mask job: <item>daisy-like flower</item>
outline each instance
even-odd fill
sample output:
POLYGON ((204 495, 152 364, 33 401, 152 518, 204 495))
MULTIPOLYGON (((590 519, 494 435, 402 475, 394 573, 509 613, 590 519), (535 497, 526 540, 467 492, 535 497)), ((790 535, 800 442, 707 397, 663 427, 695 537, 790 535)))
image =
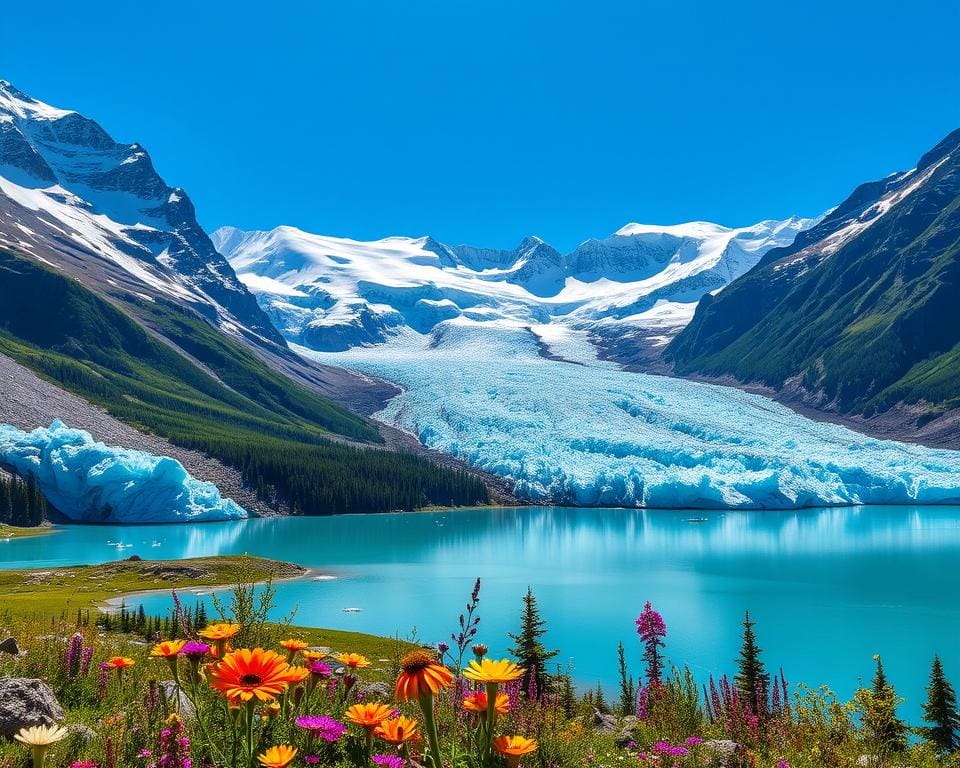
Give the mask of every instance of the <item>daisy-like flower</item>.
POLYGON ((495 683, 500 684, 515 680, 523 676, 524 670, 515 663, 507 659, 495 661, 484 658, 479 661, 475 660, 470 660, 468 667, 463 670, 464 677, 477 682, 485 684, 495 683))
POLYGON ((268 701, 278 696, 287 689, 289 681, 289 666, 281 655, 272 650, 256 649, 240 649, 225 654, 222 660, 212 666, 210 685, 228 700, 247 702, 255 698, 261 701, 268 701))
POLYGON ((401 662, 401 671, 397 679, 395 687, 395 695, 398 700, 417 700, 426 695, 436 695, 441 689, 449 687, 453 681, 453 673, 438 662, 435 655, 423 650, 416 650, 405 656, 401 662))
POLYGON ((398 755, 382 754, 375 754, 371 759, 374 764, 383 768, 402 768, 405 764, 404 758, 398 755))
POLYGON ((303 650, 301 653, 302 658, 308 662, 324 660, 329 654, 316 650, 303 650))
POLYGON ((183 640, 172 640, 170 641, 164 641, 154 645, 150 653, 151 657, 165 658, 176 657, 181 651, 186 644, 183 640))
POLYGON ((337 660, 346 667, 354 669, 369 667, 371 664, 369 660, 363 655, 355 653, 341 653, 336 656, 337 660))
POLYGON ((39 725, 20 729, 14 736, 16 740, 31 748, 33 768, 42 768, 46 752, 50 746, 66 737, 69 732, 64 728, 53 725, 39 725))
POLYGON ((260 764, 266 768, 287 768, 294 760, 297 754, 297 749, 289 745, 277 745, 268 748, 262 753, 257 758, 260 764))
MULTIPOLYGON (((468 711, 486 715, 488 708, 488 694, 484 691, 474 692, 465 697, 463 701, 463 708, 468 711)), ((495 702, 495 710, 498 715, 506 715, 509 711, 509 695, 497 692, 495 702)))
POLYGON ((346 730, 346 726, 342 723, 327 715, 321 716, 302 716, 296 718, 295 723, 298 727, 308 731, 313 736, 318 737, 329 743, 337 741, 343 734, 346 730))
POLYGON ((292 663, 294 658, 298 652, 302 652, 308 648, 308 644, 304 641, 300 639, 286 639, 280 641, 279 645, 287 651, 287 659, 288 663, 292 663))
POLYGON ((414 739, 418 736, 418 724, 416 720, 401 715, 389 718, 381 722, 374 731, 374 735, 386 742, 393 745, 400 745, 414 739))
POLYGON ((381 724, 384 720, 388 719, 393 713, 393 708, 378 702, 354 704, 345 711, 345 717, 355 724, 371 731, 381 724))
POLYGON ((498 736, 493 739, 492 744, 495 751, 504 756, 506 763, 511 768, 516 768, 522 755, 528 754, 534 751, 538 748, 538 743, 534 740, 517 735, 518 736, 498 736))
POLYGON ((202 657, 210 652, 210 645, 194 641, 190 641, 183 644, 179 653, 192 661, 196 660, 199 661, 202 657))
POLYGON ((295 685, 302 682, 310 676, 310 671, 308 668, 299 666, 289 666, 286 675, 287 682, 291 685, 295 685))
POLYGON ((134 659, 127 657, 116 656, 109 659, 106 663, 108 668, 122 670, 134 666, 136 662, 134 659))
POLYGON ((239 624, 224 622, 209 625, 198 633, 200 637, 206 640, 217 641, 223 641, 232 639, 238 634, 241 628, 239 624))

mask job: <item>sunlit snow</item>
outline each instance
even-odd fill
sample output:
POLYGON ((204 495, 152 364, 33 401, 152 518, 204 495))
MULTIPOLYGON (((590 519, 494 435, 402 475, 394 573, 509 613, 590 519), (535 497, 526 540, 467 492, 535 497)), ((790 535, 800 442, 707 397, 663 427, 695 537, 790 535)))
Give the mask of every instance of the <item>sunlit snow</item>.
POLYGON ((213 484, 194 479, 176 459, 97 443, 88 432, 69 428, 57 419, 48 427, 25 432, 9 425, 0 424, 0 463, 11 466, 20 474, 34 476, 47 499, 62 513, 73 520, 88 522, 146 523, 221 520, 247 517, 246 511, 230 499, 224 498, 213 484))
MULTIPOLYGON (((532 333, 460 321, 446 322, 428 337, 408 331, 382 345, 335 353, 301 352, 321 360, 398 383, 405 389, 376 416, 419 437, 426 445, 455 455, 478 467, 516 481, 517 494, 526 498, 589 505, 768 508, 867 503, 960 503, 960 453, 868 438, 836 425, 813 422, 768 399, 729 388, 596 366, 587 354, 578 364, 543 359, 532 333)), ((553 338, 561 357, 569 359, 584 343, 553 338)))

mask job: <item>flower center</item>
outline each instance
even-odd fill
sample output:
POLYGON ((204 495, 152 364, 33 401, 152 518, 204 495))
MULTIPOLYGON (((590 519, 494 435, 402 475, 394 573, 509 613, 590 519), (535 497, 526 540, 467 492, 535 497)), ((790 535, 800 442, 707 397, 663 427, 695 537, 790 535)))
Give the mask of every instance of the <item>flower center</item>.
POLYGON ((240 682, 245 685, 250 685, 257 686, 261 684, 262 680, 261 676, 249 673, 244 675, 240 677, 240 682))
POLYGON ((405 656, 401 663, 401 667, 406 674, 413 674, 419 672, 436 663, 435 657, 424 651, 415 651, 405 656))

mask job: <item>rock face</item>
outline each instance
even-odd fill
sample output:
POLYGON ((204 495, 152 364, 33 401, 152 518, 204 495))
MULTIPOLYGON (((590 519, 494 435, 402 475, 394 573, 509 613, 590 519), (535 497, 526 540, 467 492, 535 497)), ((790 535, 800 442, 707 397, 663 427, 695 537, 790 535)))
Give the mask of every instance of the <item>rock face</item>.
POLYGON ((5 653, 13 655, 19 655, 19 647, 15 638, 11 636, 0 642, 0 653, 5 653))
POLYGON ((51 688, 41 680, 26 678, 0 678, 0 737, 9 739, 22 728, 37 725, 51 725, 61 722, 64 718, 64 713, 51 688))

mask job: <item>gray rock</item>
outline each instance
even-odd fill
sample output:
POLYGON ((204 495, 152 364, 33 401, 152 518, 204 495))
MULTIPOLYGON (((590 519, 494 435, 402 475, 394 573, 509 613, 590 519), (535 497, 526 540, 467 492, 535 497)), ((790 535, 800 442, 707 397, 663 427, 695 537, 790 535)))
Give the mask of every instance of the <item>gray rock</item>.
POLYGON ((620 730, 617 719, 614 715, 602 713, 598 710, 594 710, 593 717, 593 722, 595 729, 598 733, 611 734, 618 734, 620 730))
POLYGON ((41 680, 36 679, 7 677, 0 679, 0 737, 10 738, 22 728, 37 725, 51 725, 61 722, 65 715, 51 688, 41 680))
POLYGON ((719 768, 726 768, 731 762, 736 755, 741 746, 733 740, 721 739, 713 739, 703 742, 702 747, 712 752, 717 756, 719 768))
POLYGON ((181 688, 178 693, 176 684, 173 680, 166 680, 157 682, 157 684, 165 699, 170 707, 177 709, 175 702, 178 698, 179 704, 178 710, 180 715, 185 719, 193 719, 195 715, 195 708, 181 688), (179 697, 175 697, 176 693, 179 697))
POLYGON ((0 652, 7 653, 13 655, 19 655, 19 647, 15 638, 11 636, 0 642, 0 652))
POLYGON ((358 684, 357 689, 358 696, 361 696, 363 701, 374 701, 390 699, 393 693, 389 685, 383 682, 374 682, 370 683, 362 683, 358 684))

